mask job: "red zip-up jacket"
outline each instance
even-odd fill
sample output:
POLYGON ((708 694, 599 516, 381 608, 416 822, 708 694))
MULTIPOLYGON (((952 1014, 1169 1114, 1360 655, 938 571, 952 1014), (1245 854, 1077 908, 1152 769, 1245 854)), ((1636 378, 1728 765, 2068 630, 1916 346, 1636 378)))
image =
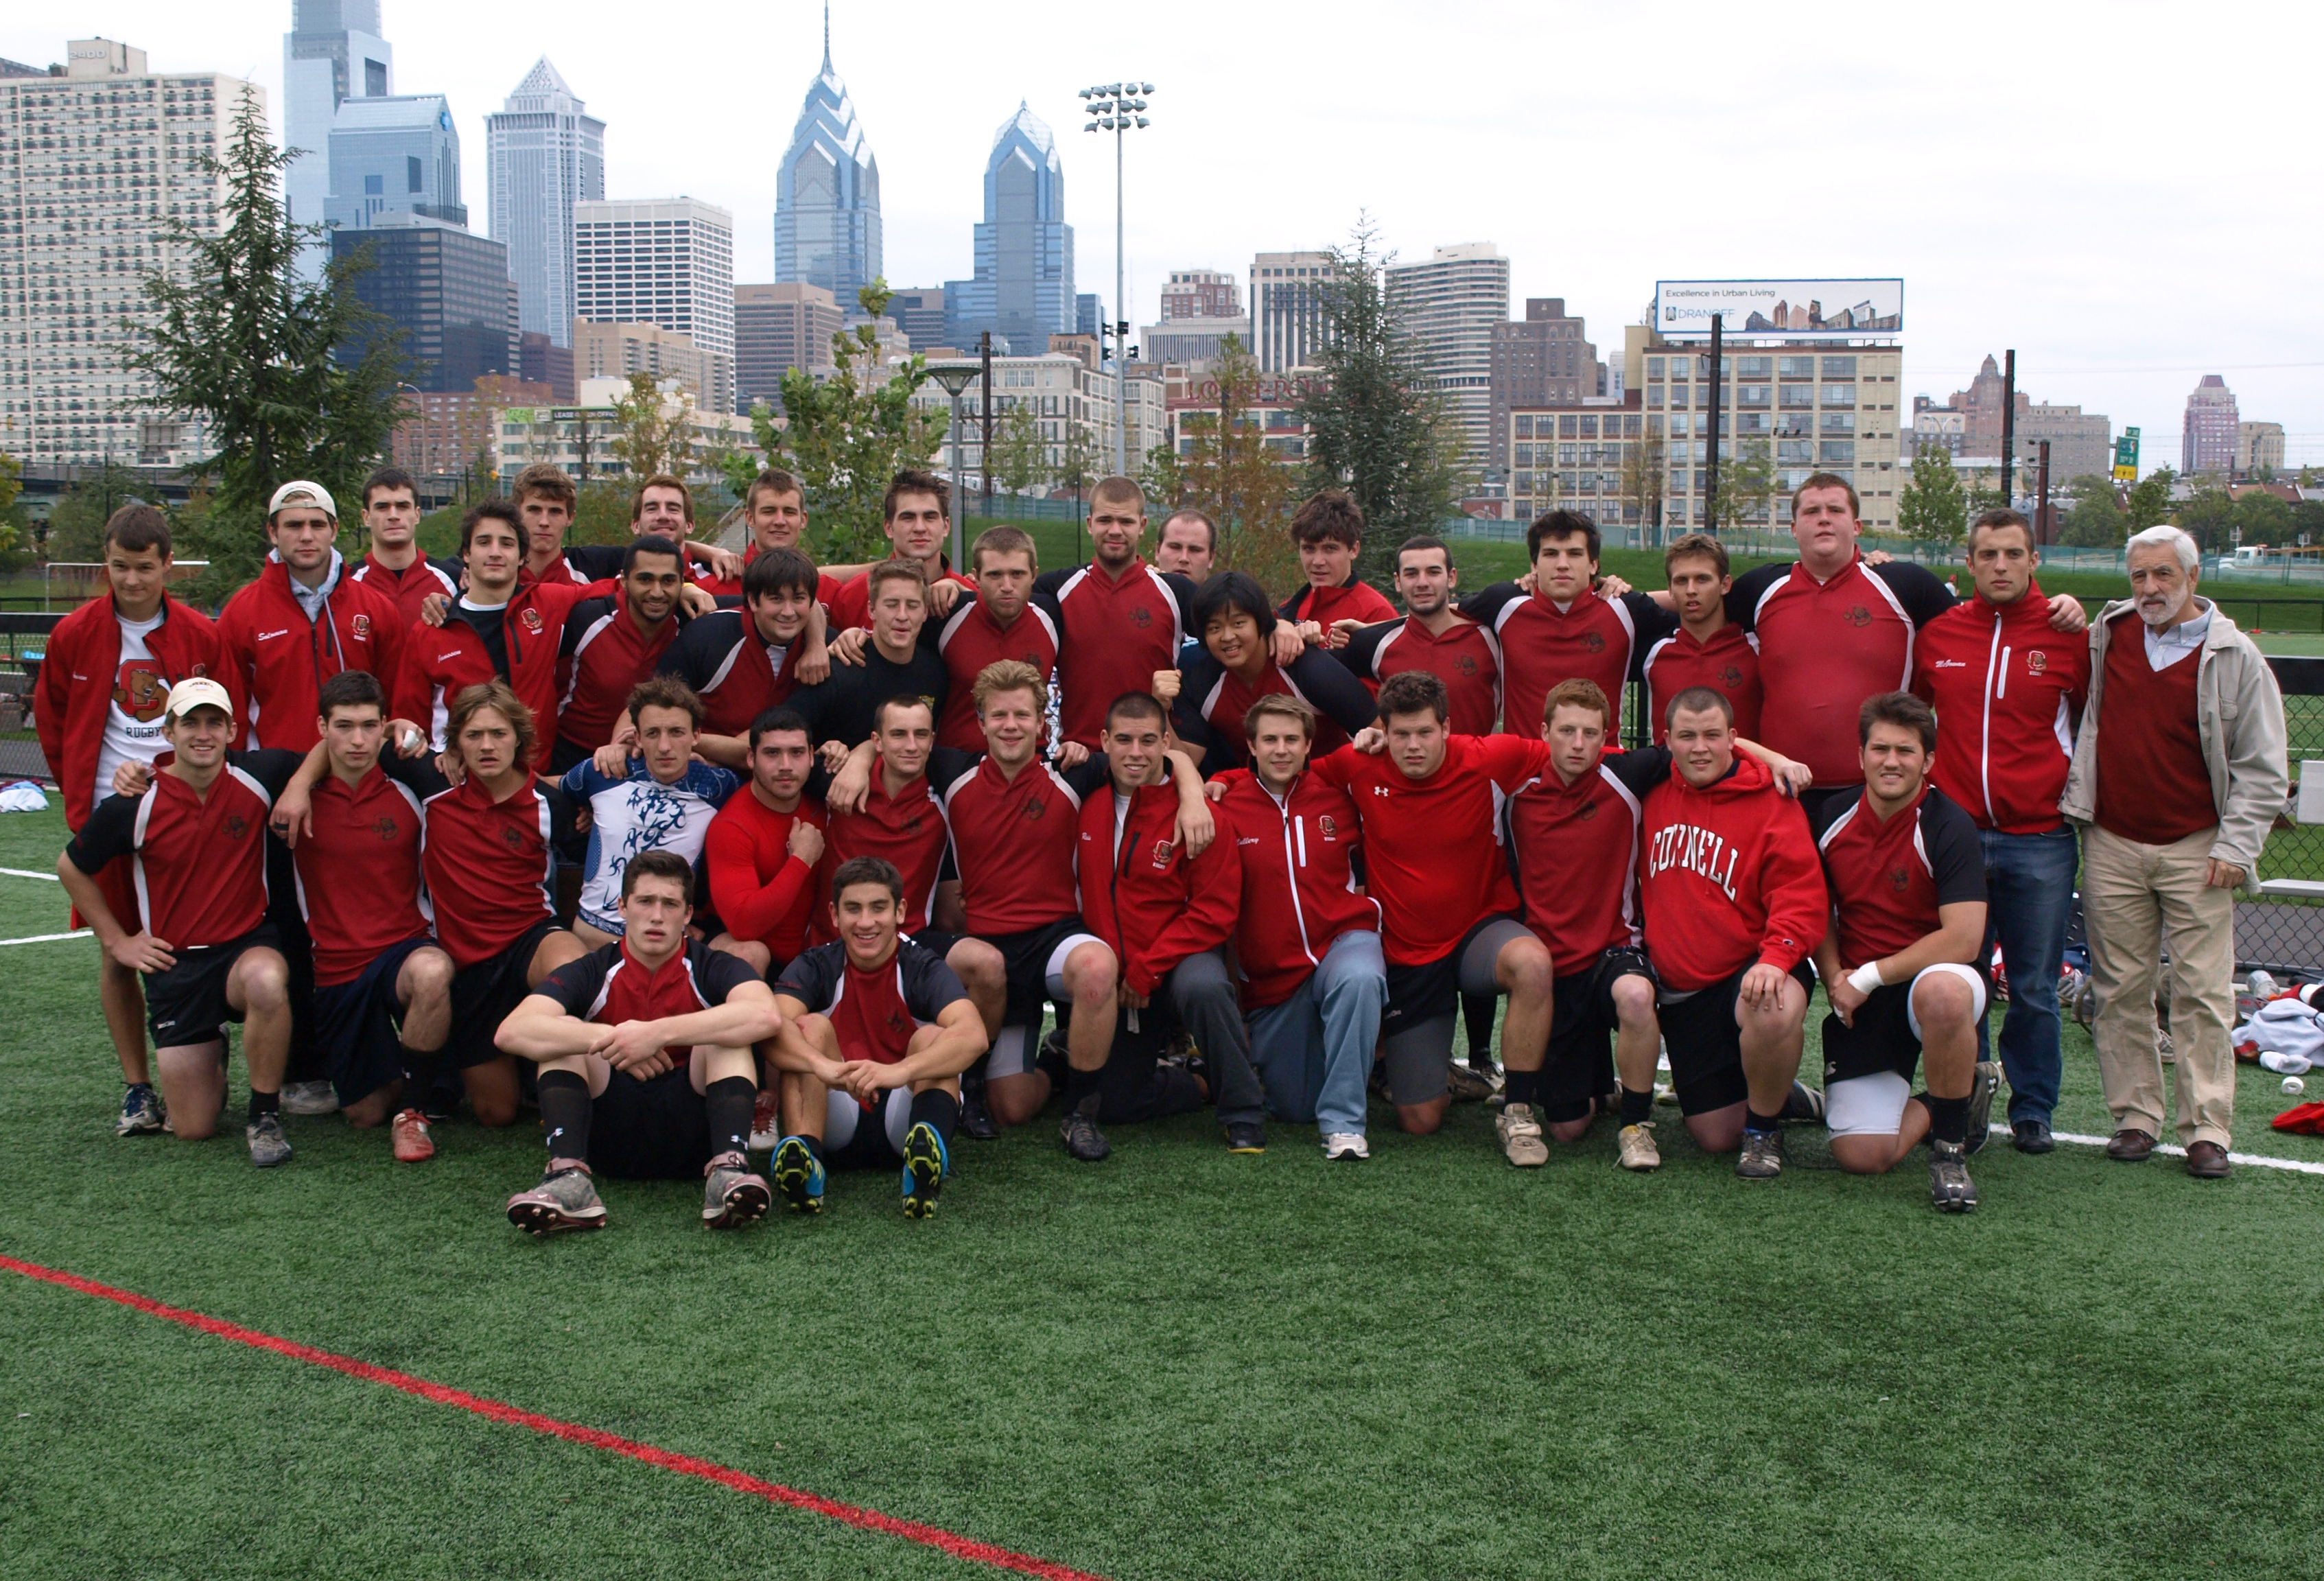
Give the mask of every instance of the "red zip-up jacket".
POLYGON ((1683 992, 1711 986, 1757 962, 1788 972, 1819 945, 1829 924, 1829 901, 1819 855, 1801 806, 1777 790, 1768 770, 1753 758, 1738 754, 1733 774, 1698 790, 1675 772, 1650 792, 1644 806, 1641 892, 1646 948, 1664 986, 1683 992))
POLYGON ((170 687, 189 677, 216 675, 221 661, 217 627, 208 615, 163 594, 163 622, 145 639, 158 673, 133 678, 121 676, 121 636, 114 598, 108 592, 68 615, 48 635, 34 695, 34 723, 42 754, 60 788, 69 828, 78 832, 97 802, 114 793, 94 784, 109 710, 117 688, 134 687, 138 694, 123 700, 157 718, 170 687))
MULTIPOLYGON (((563 625, 573 607, 586 597, 613 596, 620 585, 611 579, 584 586, 539 581, 521 583, 512 593, 503 621, 510 686, 533 715, 537 738, 532 766, 546 768, 557 745, 558 686, 563 625)), ((419 624, 409 630, 397 680, 390 686, 391 713, 429 730, 432 745, 442 751, 449 703, 462 689, 494 679, 493 659, 481 637, 459 617, 455 606, 440 627, 419 624)))
POLYGON ((1333 941, 1345 932, 1380 930, 1380 909, 1357 887, 1351 860, 1360 845, 1360 826, 1351 800, 1334 786, 1305 772, 1294 780, 1280 802, 1249 771, 1234 770, 1217 777, 1228 789, 1215 807, 1219 845, 1233 846, 1240 875, 1233 932, 1242 980, 1241 1004, 1248 1011, 1268 1008, 1290 998, 1316 969, 1333 941))
POLYGON ((1215 839, 1201 856, 1188 861, 1177 839, 1178 792, 1173 784, 1141 786, 1133 793, 1117 847, 1114 797, 1110 788, 1093 792, 1080 810, 1076 857, 1084 923, 1116 952, 1127 985, 1149 996, 1176 966, 1194 954, 1222 945, 1233 929, 1235 900, 1239 888, 1231 842, 1215 839))
POLYGON ((292 591, 287 565, 270 556, 257 578, 228 599, 217 621, 224 683, 235 702, 237 744, 303 752, 318 744, 318 695, 324 681, 347 669, 368 671, 392 694, 400 675, 404 631, 396 597, 352 576, 345 565, 311 624, 292 591))
POLYGON ((1930 776, 1950 799, 1967 810, 1978 827, 2011 834, 2044 834, 2063 825, 2059 804, 2071 761, 2077 721, 2089 692, 2090 661, 2086 633, 2062 633, 2051 629, 2046 598, 2036 583, 2015 603, 1999 607, 1976 597, 1958 604, 1922 627, 1914 643, 1912 689, 1938 711, 1940 737, 1930 776))

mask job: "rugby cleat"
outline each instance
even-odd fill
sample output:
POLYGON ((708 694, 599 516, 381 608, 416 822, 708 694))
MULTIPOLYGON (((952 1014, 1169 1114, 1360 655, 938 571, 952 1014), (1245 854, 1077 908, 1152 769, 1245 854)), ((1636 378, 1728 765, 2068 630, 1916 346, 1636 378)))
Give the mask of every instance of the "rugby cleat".
POLYGON ((1523 1103, 1508 1103, 1495 1119, 1497 1138, 1505 1156, 1513 1166, 1526 1168, 1540 1167, 1547 1162, 1548 1151, 1532 1105, 1523 1103))
POLYGON ((1618 1133, 1618 1162, 1622 1169, 1637 1171, 1650 1171, 1658 1168, 1661 1161, 1651 1121, 1624 1125, 1618 1133))
POLYGON ((1447 1081, 1448 1091, 1454 1102, 1481 1102, 1489 1100, 1500 1090, 1499 1072, 1489 1073, 1456 1060, 1449 1064, 1447 1081))
POLYGON ((1067 1151, 1075 1160, 1085 1162, 1100 1161, 1110 1156, 1111 1145, 1095 1122, 1101 1100, 1093 1096, 1084 1099, 1080 1105, 1065 1112, 1061 1125, 1061 1138, 1067 1151))
POLYGON ((986 1096, 984 1077, 981 1072, 964 1073, 962 1080, 957 1133, 977 1141, 995 1141, 1000 1136, 1000 1127, 991 1115, 986 1096))
POLYGON ((286 1162, 292 1155, 292 1149, 286 1137, 278 1114, 269 1113, 245 1126, 245 1136, 252 1164, 259 1168, 271 1168, 286 1162))
POLYGON ((748 1150, 757 1152, 770 1152, 781 1141, 779 1090, 762 1088, 755 1095, 751 1133, 747 1140, 748 1150))
POLYGON ((1784 1163, 1782 1137, 1779 1131, 1757 1132, 1746 1130, 1743 1134, 1736 1173, 1738 1178, 1752 1179, 1774 1179, 1780 1175, 1784 1163))
POLYGON ((161 1133, 166 1128, 166 1112, 156 1089, 149 1083, 137 1083, 126 1087, 115 1129, 117 1137, 125 1137, 161 1133))
POLYGON ((510 1197, 505 1210, 512 1225, 542 1238, 564 1231, 595 1230, 604 1226, 608 1217, 588 1170, 576 1167, 548 1173, 535 1188, 510 1197))
POLYGON ((2001 1068, 1997 1061, 1978 1061, 1975 1068, 1971 1092, 1969 1096, 1964 1153, 1973 1155, 1985 1146, 1989 1135, 1990 1111, 2001 1077, 2001 1068))
POLYGON ((901 1183, 903 1213, 913 1220, 933 1217, 937 1211, 942 1181, 947 1167, 947 1149, 934 1127, 923 1123, 912 1125, 904 1142, 901 1183))
POLYGON ((340 1106, 334 1088, 328 1080, 287 1081, 280 1090, 283 1114, 312 1117, 337 1112, 340 1106))
POLYGON ((771 1206, 772 1195, 766 1180, 749 1171, 745 1155, 731 1151, 713 1160, 706 1168, 703 1219, 706 1227, 714 1230, 736 1228, 761 1218, 771 1206))
POLYGON ((825 1168, 802 1137, 793 1136, 780 1140, 770 1162, 770 1173, 776 1189, 780 1192, 794 1213, 819 1214, 823 1208, 825 1180, 825 1168))
POLYGON ((1932 1203, 1936 1211, 1950 1213, 1968 1213, 1977 1207, 1977 1190, 1967 1168, 1963 1143, 1931 1141, 1930 1174, 1932 1203))
POLYGON ((397 1162, 412 1163, 426 1161, 433 1158, 436 1151, 429 1121, 417 1107, 407 1107, 394 1116, 390 1126, 393 1158, 397 1162))

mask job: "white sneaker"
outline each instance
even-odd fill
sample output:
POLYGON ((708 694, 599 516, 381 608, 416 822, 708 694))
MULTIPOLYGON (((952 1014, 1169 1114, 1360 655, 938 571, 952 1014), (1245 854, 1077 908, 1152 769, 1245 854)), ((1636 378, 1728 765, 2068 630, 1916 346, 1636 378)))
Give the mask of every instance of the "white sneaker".
POLYGON ((1513 1165, 1525 1168, 1539 1167, 1546 1163, 1549 1152, 1543 1139, 1543 1130, 1530 1105, 1512 1102, 1505 1106, 1495 1122, 1498 1138, 1507 1159, 1513 1165))
POLYGON ((285 1083, 281 1090, 281 1105, 282 1113, 302 1116, 318 1116, 337 1112, 340 1106, 332 1085, 327 1080, 285 1083))
POLYGON ((1364 1135, 1353 1133, 1325 1133, 1321 1140, 1324 1155, 1328 1160, 1369 1160, 1368 1142, 1364 1135))

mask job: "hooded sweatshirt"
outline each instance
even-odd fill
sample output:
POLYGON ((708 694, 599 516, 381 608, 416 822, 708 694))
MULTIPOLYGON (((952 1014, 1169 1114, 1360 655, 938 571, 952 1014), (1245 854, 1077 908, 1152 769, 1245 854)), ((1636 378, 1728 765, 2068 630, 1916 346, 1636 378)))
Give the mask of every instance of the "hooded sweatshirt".
POLYGON ((1766 767, 1740 754, 1730 774, 1699 790, 1676 772, 1650 792, 1644 806, 1641 889, 1646 947, 1664 987, 1684 992, 1710 986, 1757 963, 1789 972, 1820 943, 1828 926, 1829 902, 1819 856, 1801 806, 1778 791, 1766 767))

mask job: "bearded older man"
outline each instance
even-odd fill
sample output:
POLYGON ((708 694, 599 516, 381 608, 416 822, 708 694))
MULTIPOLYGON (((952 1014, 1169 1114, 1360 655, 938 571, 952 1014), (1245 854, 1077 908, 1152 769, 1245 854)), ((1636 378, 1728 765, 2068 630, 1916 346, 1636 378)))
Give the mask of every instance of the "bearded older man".
POLYGON ((2163 936, 2169 936, 2177 1128, 2191 1176, 2217 1179, 2227 1175, 2235 1069, 2227 1032, 2233 1008, 2234 892, 2255 876, 2265 837, 2286 801, 2286 728, 2280 690, 2265 659, 2227 616, 2196 594, 2200 559, 2195 541, 2179 528, 2160 524, 2132 536, 2126 549, 2132 598, 2109 604, 2091 627, 2089 693, 2060 810, 2084 827, 2082 899, 2099 1007, 2094 1031, 2106 1097, 2116 1128, 2107 1152, 2117 1161, 2141 1162, 2154 1150, 2163 1118, 2162 1068, 2155 1040, 2154 1001, 2163 936))

